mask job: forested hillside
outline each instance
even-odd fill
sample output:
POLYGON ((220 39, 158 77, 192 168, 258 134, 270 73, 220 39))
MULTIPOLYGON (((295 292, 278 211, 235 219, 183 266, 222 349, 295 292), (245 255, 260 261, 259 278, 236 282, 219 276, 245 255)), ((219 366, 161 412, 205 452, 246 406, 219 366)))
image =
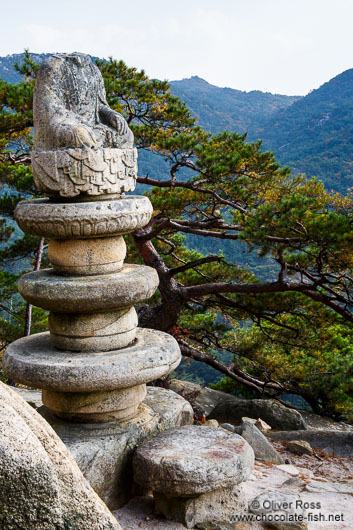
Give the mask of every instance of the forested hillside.
POLYGON ((216 133, 227 130, 243 133, 254 127, 260 126, 266 118, 281 109, 285 109, 300 98, 295 96, 276 95, 259 91, 246 92, 229 88, 219 88, 196 76, 178 81, 170 82, 172 92, 181 99, 185 101, 200 125, 207 130, 216 133))
POLYGON ((325 182, 326 187, 345 193, 347 189, 353 186, 353 68, 344 72, 285 109, 280 110, 263 122, 262 126, 258 126, 254 123, 249 129, 249 139, 263 138, 265 148, 275 152, 277 159, 283 164, 288 165, 298 172, 304 172, 309 176, 315 175, 325 182))

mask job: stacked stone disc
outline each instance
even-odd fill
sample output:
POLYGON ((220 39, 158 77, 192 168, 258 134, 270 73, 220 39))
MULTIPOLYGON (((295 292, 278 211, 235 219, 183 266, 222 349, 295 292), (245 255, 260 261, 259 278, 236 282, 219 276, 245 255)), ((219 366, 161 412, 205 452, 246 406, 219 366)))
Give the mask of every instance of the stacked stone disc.
POLYGON ((18 290, 26 301, 49 311, 49 332, 22 338, 10 345, 4 354, 3 365, 6 374, 19 383, 43 389, 43 403, 57 416, 76 422, 103 422, 129 419, 137 414, 139 405, 146 395, 146 383, 171 372, 180 363, 180 350, 175 340, 167 334, 137 327, 137 317, 134 306, 152 296, 158 285, 158 277, 154 269, 145 266, 124 264, 126 246, 122 236, 146 225, 152 216, 152 205, 146 197, 123 194, 134 189, 137 175, 137 151, 132 146, 133 137, 123 118, 108 107, 100 73, 88 56, 80 54, 51 56, 41 67, 37 80, 34 102, 35 134, 35 149, 31 156, 36 187, 50 198, 22 201, 16 208, 15 217, 23 232, 50 239, 47 253, 54 268, 26 274, 20 280, 18 290), (76 95, 73 89, 76 85, 79 89, 76 95))

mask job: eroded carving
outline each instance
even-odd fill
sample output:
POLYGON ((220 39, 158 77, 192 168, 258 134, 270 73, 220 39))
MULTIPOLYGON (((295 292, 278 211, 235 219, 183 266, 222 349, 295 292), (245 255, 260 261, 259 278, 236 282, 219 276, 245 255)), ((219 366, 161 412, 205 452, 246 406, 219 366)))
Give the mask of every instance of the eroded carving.
POLYGON ((37 77, 34 98, 35 149, 32 153, 32 162, 34 177, 37 188, 52 197, 59 196, 68 198, 117 194, 134 190, 137 173, 137 151, 133 147, 133 135, 122 115, 108 107, 103 81, 100 71, 87 55, 75 53, 53 55, 43 62, 37 77))
POLYGON ((32 152, 32 165, 35 183, 37 188, 50 196, 75 197, 81 194, 86 194, 91 197, 104 194, 119 194, 134 190, 136 185, 137 171, 137 150, 133 148, 129 149, 116 149, 108 148, 95 150, 84 148, 68 149, 63 150, 41 151, 36 150, 32 152))
POLYGON ((82 238, 110 236, 124 234, 145 226, 151 218, 153 209, 148 197, 140 196, 127 196, 115 201, 103 201, 99 203, 71 203, 67 204, 55 203, 47 199, 23 200, 16 206, 15 217, 18 224, 25 233, 51 238, 62 239, 82 238))

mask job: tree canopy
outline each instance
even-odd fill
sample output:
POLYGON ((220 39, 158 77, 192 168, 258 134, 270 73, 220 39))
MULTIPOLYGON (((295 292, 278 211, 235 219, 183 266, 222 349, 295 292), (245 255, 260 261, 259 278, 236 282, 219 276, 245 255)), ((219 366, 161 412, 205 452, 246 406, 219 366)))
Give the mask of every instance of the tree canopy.
MULTIPOLYGON (((140 172, 137 187, 148 195, 154 207, 154 214, 148 226, 136 231, 129 239, 128 261, 143 262, 157 270, 160 282, 158 293, 146 304, 138 308, 140 325, 169 332, 177 338, 184 356, 209 364, 227 376, 220 386, 231 391, 277 397, 289 392, 303 396, 317 412, 353 417, 352 350, 353 313, 352 197, 328 192, 320 181, 300 175, 292 176, 289 168, 280 167, 272 153, 261 150, 261 142, 247 143, 245 134, 224 132, 214 135, 200 128, 184 103, 170 93, 168 82, 148 78, 144 71, 128 67, 121 60, 96 61, 103 75, 109 105, 124 115, 134 133, 136 147, 165 172, 157 178, 140 172)), ((32 141, 32 95, 37 66, 27 52, 23 65, 16 66, 25 78, 19 85, 0 82, 0 177, 5 189, 0 200, 0 206, 4 219, 0 227, 2 268, 0 275, 2 310, 0 333, 3 346, 23 333, 24 304, 14 294, 17 275, 34 266, 39 238, 18 235, 10 219, 17 200, 34 194, 29 155, 32 141)), ((44 328, 45 316, 39 309, 34 312, 33 332, 44 328)))

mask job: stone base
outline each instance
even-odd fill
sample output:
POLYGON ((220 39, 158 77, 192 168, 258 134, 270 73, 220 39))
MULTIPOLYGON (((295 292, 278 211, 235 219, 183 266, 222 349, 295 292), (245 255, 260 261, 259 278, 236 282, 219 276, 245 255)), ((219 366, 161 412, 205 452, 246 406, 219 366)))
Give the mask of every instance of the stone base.
POLYGON ((48 390, 42 390, 42 396, 44 405, 52 411, 54 415, 65 420, 80 423, 102 423, 118 421, 126 421, 137 415, 139 406, 146 396, 146 385, 143 384, 124 389, 110 391, 91 393, 56 392, 48 390))
POLYGON ((193 424, 193 411, 189 403, 183 398, 172 391, 156 387, 147 387, 147 396, 140 406, 138 415, 130 421, 117 423, 101 424, 79 424, 69 423, 54 417, 45 406, 37 409, 49 423, 66 445, 79 466, 85 477, 96 492, 110 509, 117 509, 128 501, 133 495, 133 485, 132 456, 135 449, 142 441, 163 431, 178 426, 193 424))
POLYGON ((167 519, 182 523, 188 528, 193 528, 198 524, 211 521, 229 521, 231 517, 247 508, 246 497, 242 485, 238 485, 235 487, 215 490, 198 496, 189 498, 173 497, 167 497, 160 493, 154 493, 155 505, 155 513, 162 513, 167 519))

